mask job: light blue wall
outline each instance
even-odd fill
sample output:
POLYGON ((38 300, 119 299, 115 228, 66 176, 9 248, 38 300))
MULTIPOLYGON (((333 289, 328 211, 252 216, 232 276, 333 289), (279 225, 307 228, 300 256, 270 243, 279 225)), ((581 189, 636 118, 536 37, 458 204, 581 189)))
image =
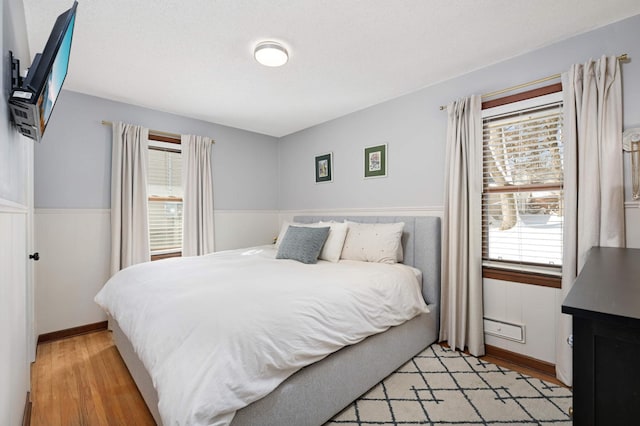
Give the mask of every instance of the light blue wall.
POLYGON ((35 150, 35 203, 37 208, 109 208, 110 129, 100 124, 101 120, 121 120, 175 133, 195 133, 214 137, 217 142, 214 148, 214 194, 216 209, 275 209, 286 210, 305 209, 411 207, 440 207, 443 201, 446 113, 438 108, 454 99, 474 93, 484 93, 565 71, 574 63, 581 63, 592 57, 628 53, 633 60, 623 65, 624 111, 624 127, 640 126, 640 98, 635 94, 640 92, 640 15, 467 74, 288 136, 279 139, 63 90, 42 143, 35 150), (363 147, 388 143, 388 178, 363 180, 363 147), (334 152, 334 183, 314 184, 314 156, 330 151, 334 152))
POLYGON ((110 193, 111 127, 100 124, 102 120, 127 122, 142 125, 151 129, 180 134, 193 134, 211 137, 216 141, 212 154, 212 163, 214 186, 214 205, 216 210, 277 210, 277 184, 278 176, 277 139, 272 137, 166 113, 69 91, 63 90, 52 114, 51 120, 41 143, 35 146, 35 208, 73 209, 106 209, 110 207, 110 193))
MULTIPOLYGON (((455 99, 475 93, 483 94, 568 70, 571 64, 606 55, 630 54, 631 62, 622 65, 624 100, 624 128, 640 126, 640 15, 628 19, 473 72, 317 126, 282 138, 279 147, 280 170, 279 193, 281 210, 389 207, 431 207, 443 205, 445 145, 447 114, 438 107, 455 99), (388 143, 388 161, 389 173, 387 178, 363 180, 363 147, 388 143), (334 153, 334 183, 314 184, 314 156, 329 151, 334 153)), ((629 188, 624 194, 629 199, 629 188)))

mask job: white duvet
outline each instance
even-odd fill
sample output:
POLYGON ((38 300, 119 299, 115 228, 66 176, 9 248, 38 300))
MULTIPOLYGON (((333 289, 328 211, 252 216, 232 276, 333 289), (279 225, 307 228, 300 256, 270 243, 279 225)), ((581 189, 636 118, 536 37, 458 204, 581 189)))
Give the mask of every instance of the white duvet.
POLYGON ((164 425, 228 425, 237 410, 268 394, 291 374, 341 348, 402 323, 427 310, 414 269, 406 266, 348 261, 336 263, 320 261, 315 265, 307 265, 290 260, 275 260, 275 249, 267 246, 251 249, 228 251, 205 256, 170 259, 133 266, 113 275, 94 300, 116 319, 150 374, 159 396, 159 409, 164 425))

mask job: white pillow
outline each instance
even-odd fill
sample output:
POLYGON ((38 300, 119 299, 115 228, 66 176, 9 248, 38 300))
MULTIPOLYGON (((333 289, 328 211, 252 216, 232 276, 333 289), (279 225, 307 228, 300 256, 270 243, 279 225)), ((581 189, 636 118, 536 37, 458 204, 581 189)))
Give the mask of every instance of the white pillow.
POLYGON ((333 262, 338 262, 341 256, 345 240, 348 230, 348 223, 330 222, 321 222, 316 226, 330 226, 330 230, 329 235, 323 247, 319 257, 321 259, 333 262))
POLYGON ((342 252, 345 239, 347 235, 348 227, 347 223, 329 222, 324 222, 305 224, 285 221, 282 225, 280 232, 276 241, 276 250, 279 249, 280 243, 284 237, 288 228, 290 225, 302 227, 323 227, 330 226, 330 231, 328 237, 324 245, 318 258, 325 261, 338 262, 342 252))
POLYGON ((349 227, 341 255, 341 259, 372 262, 387 263, 403 262, 402 244, 401 240, 404 227, 404 222, 394 223, 365 223, 347 222, 349 227))

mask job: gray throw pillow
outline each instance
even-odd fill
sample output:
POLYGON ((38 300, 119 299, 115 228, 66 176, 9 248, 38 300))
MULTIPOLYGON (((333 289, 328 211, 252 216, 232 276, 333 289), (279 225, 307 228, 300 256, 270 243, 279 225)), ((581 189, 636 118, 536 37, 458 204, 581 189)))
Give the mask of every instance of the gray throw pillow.
POLYGON ((307 264, 315 264, 329 233, 330 227, 305 227, 289 226, 281 242, 276 255, 276 259, 292 259, 307 264))

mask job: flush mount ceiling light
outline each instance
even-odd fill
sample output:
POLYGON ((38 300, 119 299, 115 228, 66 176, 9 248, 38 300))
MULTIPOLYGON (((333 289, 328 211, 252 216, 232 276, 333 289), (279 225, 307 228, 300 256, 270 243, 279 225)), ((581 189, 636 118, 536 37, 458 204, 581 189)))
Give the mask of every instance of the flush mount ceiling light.
POLYGON ((261 65, 272 67, 276 67, 284 65, 288 60, 288 53, 285 47, 279 43, 271 41, 260 42, 255 48, 254 53, 255 58, 261 65))

